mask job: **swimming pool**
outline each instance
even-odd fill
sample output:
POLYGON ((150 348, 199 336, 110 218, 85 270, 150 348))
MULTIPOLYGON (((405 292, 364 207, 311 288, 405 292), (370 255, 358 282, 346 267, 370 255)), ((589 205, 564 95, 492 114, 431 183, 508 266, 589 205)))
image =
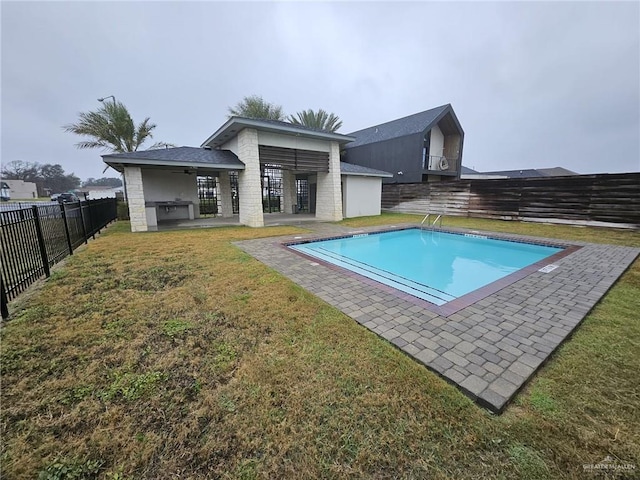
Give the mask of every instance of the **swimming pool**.
POLYGON ((292 249, 325 262, 341 267, 436 305, 441 306, 562 251, 561 247, 548 246, 494 239, 482 235, 449 233, 411 228, 403 230, 379 233, 355 235, 349 237, 288 245, 292 249))

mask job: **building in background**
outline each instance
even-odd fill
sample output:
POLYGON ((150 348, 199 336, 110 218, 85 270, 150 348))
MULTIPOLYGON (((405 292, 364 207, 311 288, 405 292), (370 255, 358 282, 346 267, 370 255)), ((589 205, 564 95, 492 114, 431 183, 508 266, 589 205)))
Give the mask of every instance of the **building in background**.
POLYGON ((345 145, 342 154, 341 161, 392 173, 392 177, 383 179, 383 183, 417 183, 459 179, 461 170, 464 132, 451 105, 448 104, 351 133, 347 135, 356 139, 345 145))
POLYGON ((10 192, 10 199, 15 200, 30 200, 38 198, 37 187, 35 183, 31 182, 26 182, 22 180, 9 180, 3 180, 3 182, 7 184, 10 192))
POLYGON ((536 169, 530 169, 508 170, 500 171, 480 172, 463 166, 461 171, 462 173, 460 179, 484 179, 517 178, 533 178, 556 177, 580 175, 579 173, 560 167, 536 169))

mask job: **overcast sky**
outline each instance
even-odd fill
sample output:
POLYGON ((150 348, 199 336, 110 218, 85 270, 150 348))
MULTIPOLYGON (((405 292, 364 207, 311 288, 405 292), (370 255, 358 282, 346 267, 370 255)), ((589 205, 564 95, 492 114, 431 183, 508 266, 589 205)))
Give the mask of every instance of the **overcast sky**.
POLYGON ((104 176, 100 150, 77 150, 74 145, 81 139, 62 130, 61 126, 76 121, 78 112, 99 108, 96 98, 111 95, 126 104, 136 122, 148 116, 157 126, 153 140, 197 147, 226 120, 227 107, 254 93, 292 113, 309 108, 330 110, 342 118, 344 134, 451 102, 465 132, 463 164, 481 171, 561 166, 582 173, 640 171, 640 2, 469 3, 399 2, 286 3, 154 2, 1 2, 2 56, 2 164, 15 160, 58 163, 81 178, 104 176))

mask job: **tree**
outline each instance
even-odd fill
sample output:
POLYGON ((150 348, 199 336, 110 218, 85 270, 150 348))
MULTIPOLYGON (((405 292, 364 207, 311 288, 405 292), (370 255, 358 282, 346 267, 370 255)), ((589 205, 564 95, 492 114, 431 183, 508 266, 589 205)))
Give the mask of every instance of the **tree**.
POLYGON ((285 117, 282 107, 265 101, 261 96, 256 95, 246 96, 245 98, 234 107, 229 107, 229 117, 238 116, 258 119, 277 120, 282 121, 285 117))
MULTIPOLYGON (((150 123, 150 117, 146 118, 136 126, 124 104, 115 100, 111 102, 104 102, 97 111, 81 112, 77 123, 62 126, 64 130, 90 139, 75 144, 79 149, 100 148, 118 153, 131 152, 137 151, 146 140, 153 137, 152 131, 156 128, 156 124, 150 123)), ((163 142, 160 142, 151 146, 151 148, 171 145, 163 142)))
POLYGON ((104 177, 97 179, 93 178, 89 178, 82 183, 82 187, 93 186, 98 186, 119 187, 123 185, 121 179, 114 177, 104 177))
POLYGON ((80 185, 80 179, 72 173, 70 174, 65 174, 64 170, 60 164, 43 164, 40 169, 43 187, 54 193, 59 192, 63 192, 75 189, 80 185))
POLYGON ((288 120, 293 124, 305 126, 331 132, 335 132, 342 126, 342 122, 339 117, 332 113, 329 113, 320 108, 316 113, 311 109, 296 113, 296 116, 290 115, 288 120))
POLYGON ((55 193, 65 192, 77 188, 80 184, 80 179, 72 173, 67 175, 61 165, 57 164, 41 164, 34 162, 13 161, 7 164, 2 170, 2 177, 8 179, 22 180, 26 182, 32 182, 36 184, 39 196, 44 196, 49 191, 55 193))
POLYGON ((2 178, 10 180, 22 180, 26 182, 36 182, 40 177, 40 165, 35 162, 26 162, 18 160, 7 163, 2 169, 2 178))

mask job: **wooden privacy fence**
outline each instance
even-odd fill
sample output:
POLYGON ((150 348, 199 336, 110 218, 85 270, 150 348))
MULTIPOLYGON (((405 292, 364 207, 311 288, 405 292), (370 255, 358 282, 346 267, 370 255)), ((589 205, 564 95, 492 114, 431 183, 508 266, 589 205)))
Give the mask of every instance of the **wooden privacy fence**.
POLYGON ((423 214, 430 213, 458 216, 603 226, 610 226, 640 229, 640 173, 607 174, 515 179, 464 179, 456 181, 406 184, 383 184, 382 195, 382 209, 386 211, 423 214))
POLYGON ((1 288, 2 318, 8 318, 8 301, 15 298, 34 282, 43 276, 50 277, 50 267, 72 253, 79 246, 84 243, 117 217, 117 199, 109 198, 82 202, 57 204, 53 203, 0 211, 0 237, 2 266, 1 271, 1 288))

